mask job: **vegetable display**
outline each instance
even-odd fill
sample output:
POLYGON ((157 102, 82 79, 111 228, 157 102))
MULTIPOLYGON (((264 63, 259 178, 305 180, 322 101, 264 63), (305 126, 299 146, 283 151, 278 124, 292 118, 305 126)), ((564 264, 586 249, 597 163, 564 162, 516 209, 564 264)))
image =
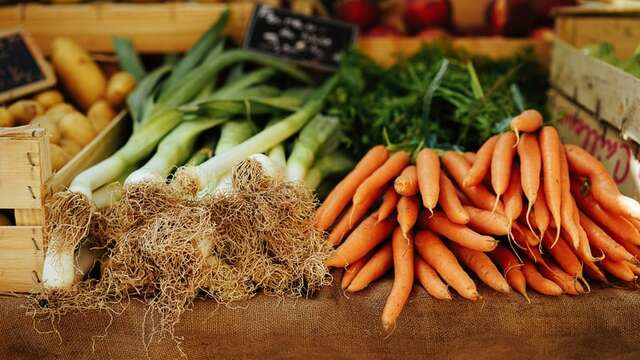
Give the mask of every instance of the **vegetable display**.
POLYGON ((317 212, 316 227, 329 232, 328 241, 337 248, 326 262, 329 267, 344 268, 342 288, 349 292, 359 291, 394 268, 394 284, 382 313, 382 323, 385 330, 392 329, 411 291, 414 278, 436 299, 451 299, 447 284, 465 299, 476 301, 480 297, 470 272, 492 289, 505 294, 514 289, 529 301, 528 288, 547 296, 578 295, 590 290, 586 277, 602 282, 612 279, 627 282, 635 280, 638 273, 640 202, 620 194, 613 180, 599 161, 578 146, 561 143, 555 127, 543 125, 542 115, 534 110, 527 110, 510 120, 510 130, 491 137, 482 144, 477 153, 463 153, 451 150, 422 149, 415 156, 415 165, 410 165, 410 154, 402 150, 392 152, 380 145, 371 148, 355 167, 330 193, 317 212))

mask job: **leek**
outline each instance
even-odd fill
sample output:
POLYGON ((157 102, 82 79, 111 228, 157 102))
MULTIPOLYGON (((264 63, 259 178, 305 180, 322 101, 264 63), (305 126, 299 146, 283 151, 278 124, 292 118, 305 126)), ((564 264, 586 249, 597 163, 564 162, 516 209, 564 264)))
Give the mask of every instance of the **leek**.
MULTIPOLYGON (((245 120, 243 121, 232 121, 225 124, 222 128, 220 138, 215 150, 215 154, 219 155, 231 149, 251 137, 254 132, 254 125, 249 121, 245 120)), ((215 189, 218 191, 226 191, 231 189, 232 181, 231 172, 227 172, 221 176, 215 189)))
POLYGON ((334 117, 327 117, 318 115, 303 128, 296 140, 295 144, 287 162, 287 177, 293 181, 303 181, 308 170, 314 161, 315 155, 323 143, 337 130, 339 123, 338 119, 334 117))
POLYGON ((214 149, 217 140, 213 133, 204 136, 205 140, 201 147, 195 152, 191 156, 185 165, 191 166, 195 166, 200 164, 212 157, 214 153, 214 149))
POLYGON ((305 184, 311 189, 317 189, 319 185, 326 177, 338 175, 345 173, 354 167, 354 161, 341 152, 329 154, 321 157, 316 161, 311 169, 307 173, 304 179, 305 184))

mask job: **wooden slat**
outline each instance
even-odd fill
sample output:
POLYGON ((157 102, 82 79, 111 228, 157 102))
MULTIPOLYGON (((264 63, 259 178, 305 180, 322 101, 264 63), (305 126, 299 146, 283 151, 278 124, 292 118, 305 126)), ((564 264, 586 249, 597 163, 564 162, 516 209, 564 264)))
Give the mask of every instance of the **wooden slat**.
POLYGON ((569 97, 620 131, 624 138, 630 138, 640 143, 640 95, 640 80, 625 72, 606 63, 585 54, 563 41, 555 39, 552 52, 551 76, 550 80, 552 87, 569 97))
POLYGON ((25 226, 44 225, 44 207, 38 209, 16 209, 14 212, 16 226, 25 226))
POLYGON ((42 231, 42 227, 36 226, 25 226, 23 227, 0 227, 0 267, 0 291, 29 292, 35 290, 38 284, 37 280, 41 278, 44 256, 42 231))
POLYGON ((627 15, 623 17, 589 17, 561 16, 556 19, 556 32, 560 38, 577 47, 581 48, 586 46, 603 42, 611 42, 614 46, 617 55, 623 58, 628 58, 633 54, 640 42, 640 13, 634 15, 627 15))
POLYGON ((103 131, 86 146, 70 161, 47 181, 47 188, 52 192, 60 191, 67 187, 75 176, 85 169, 93 165, 106 158, 113 153, 125 143, 130 132, 130 120, 125 111, 123 111, 115 118, 111 122, 103 131))
POLYGON ((0 208, 25 209, 36 209, 42 207, 42 196, 44 189, 42 188, 43 178, 42 169, 41 165, 42 161, 40 150, 46 146, 46 140, 44 136, 24 139, 8 137, 0 137, 0 208))

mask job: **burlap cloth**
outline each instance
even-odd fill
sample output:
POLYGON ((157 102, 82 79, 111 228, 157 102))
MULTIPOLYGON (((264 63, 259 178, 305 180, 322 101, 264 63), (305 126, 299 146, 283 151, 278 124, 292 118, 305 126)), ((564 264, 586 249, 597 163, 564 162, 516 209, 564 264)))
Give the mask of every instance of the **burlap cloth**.
MULTIPOLYGON (((235 309, 220 307, 209 301, 199 301, 192 312, 186 313, 176 332, 185 338, 183 347, 190 359, 348 359, 356 358, 409 359, 451 358, 486 359, 640 359, 640 292, 616 289, 599 289, 580 297, 547 298, 532 294, 532 303, 528 304, 515 294, 499 295, 485 288, 481 289, 484 298, 476 303, 456 299, 450 302, 437 301, 428 297, 422 288, 415 287, 411 299, 401 316, 394 333, 385 339, 381 332, 379 317, 391 284, 388 279, 367 290, 347 298, 335 286, 325 289, 313 299, 283 302, 271 297, 259 296, 235 309)), ((141 324, 145 310, 140 303, 132 303, 124 314, 114 319, 106 338, 96 341, 93 354, 91 336, 101 334, 108 322, 108 316, 98 313, 67 316, 58 325, 63 342, 54 334, 40 335, 33 330, 31 321, 19 307, 25 300, 3 296, 0 300, 0 359, 144 359, 146 355, 141 338, 141 324)), ((149 347, 150 359, 174 359, 179 357, 171 341, 149 347)))

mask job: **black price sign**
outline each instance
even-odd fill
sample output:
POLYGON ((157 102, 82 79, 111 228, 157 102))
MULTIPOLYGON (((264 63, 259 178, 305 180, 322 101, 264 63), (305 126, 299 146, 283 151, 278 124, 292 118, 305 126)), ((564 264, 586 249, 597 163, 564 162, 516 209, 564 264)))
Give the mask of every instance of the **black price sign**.
POLYGON ((24 95, 30 92, 40 90, 52 86, 55 82, 55 77, 51 69, 44 60, 40 52, 25 34, 25 33, 19 30, 8 31, 0 32, 0 102, 1 102, 24 95))
POLYGON ((341 54, 353 44, 357 36, 357 30, 355 26, 339 21, 323 18, 303 16, 284 9, 276 8, 261 4, 256 6, 249 29, 244 42, 244 48, 275 56, 282 57, 306 66, 328 71, 332 71, 336 69, 339 63, 341 54))

